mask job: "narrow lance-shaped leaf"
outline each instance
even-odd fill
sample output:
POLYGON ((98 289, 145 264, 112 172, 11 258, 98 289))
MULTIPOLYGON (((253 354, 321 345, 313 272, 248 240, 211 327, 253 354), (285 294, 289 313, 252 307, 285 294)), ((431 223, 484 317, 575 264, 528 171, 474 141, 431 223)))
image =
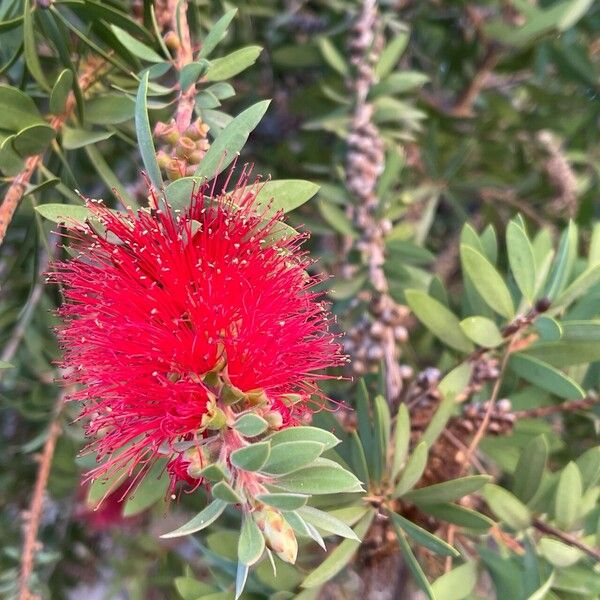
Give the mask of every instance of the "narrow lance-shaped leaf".
POLYGON ((135 124, 141 156, 150 179, 156 189, 160 189, 163 182, 156 156, 152 133, 148 116, 147 101, 148 81, 149 75, 147 70, 143 76, 138 89, 135 112, 135 124))
POLYGON ((525 231, 513 221, 507 226, 506 235, 507 252, 512 273, 521 292, 526 299, 531 302, 535 291, 536 271, 535 259, 533 249, 525 231))
POLYGON ((228 167, 245 144, 250 134, 258 124, 264 115, 270 103, 270 99, 257 103, 242 112, 229 123, 214 141, 193 176, 200 178, 211 179, 228 167))
POLYGON ((222 513, 227 505, 226 502, 217 499, 212 502, 204 509, 186 524, 171 532, 160 536, 163 538, 172 538, 179 537, 191 534, 201 530, 212 524, 222 513))
POLYGON ((426 530, 398 514, 390 511, 389 515, 396 526, 400 528, 416 542, 421 545, 438 554, 445 556, 458 556, 459 552, 446 542, 435 536, 426 530))

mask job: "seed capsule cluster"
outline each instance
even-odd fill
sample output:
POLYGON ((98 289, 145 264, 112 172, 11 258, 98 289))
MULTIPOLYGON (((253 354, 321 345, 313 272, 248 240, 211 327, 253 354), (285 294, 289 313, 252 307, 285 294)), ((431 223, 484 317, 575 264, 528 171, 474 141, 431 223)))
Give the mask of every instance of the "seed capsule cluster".
MULTIPOLYGON (((407 320, 410 312, 406 306, 396 304, 389 295, 377 295, 369 301, 368 309, 354 326, 347 333, 343 343, 345 352, 352 357, 351 368, 354 374, 359 376, 369 372, 376 372, 385 356, 385 346, 391 347, 396 357, 400 356, 397 346, 404 343, 408 340, 407 320)), ((412 368, 409 375, 406 371, 410 367, 404 367, 404 377, 412 375, 412 368)))
POLYGON ((182 132, 179 131, 173 118, 169 123, 158 122, 155 127, 154 134, 156 139, 162 142, 162 147, 157 153, 157 160, 160 167, 166 174, 168 179, 172 181, 188 176, 192 176, 208 150, 210 145, 207 136, 210 127, 199 118, 182 132))

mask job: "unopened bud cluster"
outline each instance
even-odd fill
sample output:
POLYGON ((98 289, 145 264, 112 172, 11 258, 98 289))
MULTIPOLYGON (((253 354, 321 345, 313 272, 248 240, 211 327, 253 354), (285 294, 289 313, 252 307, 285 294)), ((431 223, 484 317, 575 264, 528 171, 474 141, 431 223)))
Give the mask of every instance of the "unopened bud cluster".
POLYGON ((377 371, 384 356, 385 346, 391 344, 395 346, 403 344, 408 341, 407 319, 410 312, 406 306, 396 304, 389 295, 377 295, 370 300, 368 307, 368 311, 347 333, 343 343, 345 352, 352 357, 351 368, 356 375, 377 371))
POLYGON ((154 135, 163 145, 157 154, 157 160, 160 167, 166 174, 168 179, 172 181, 188 176, 192 176, 208 150, 210 145, 207 136, 210 127, 199 118, 182 132, 177 127, 175 120, 171 120, 169 123, 159 122, 155 125, 154 135))

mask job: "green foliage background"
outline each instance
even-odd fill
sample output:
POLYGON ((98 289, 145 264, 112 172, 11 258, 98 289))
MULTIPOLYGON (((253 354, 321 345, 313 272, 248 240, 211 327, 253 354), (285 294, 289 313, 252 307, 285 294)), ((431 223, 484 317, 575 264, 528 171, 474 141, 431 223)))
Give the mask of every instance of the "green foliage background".
MULTIPOLYGON (((266 560, 250 576, 244 598, 368 597, 366 582, 378 576, 376 562, 389 566, 389 555, 370 555, 369 538, 377 545, 390 533, 393 567, 402 574, 396 597, 410 597, 418 586, 430 599, 597 599, 600 594, 599 562, 576 542, 595 552, 600 544, 600 450, 598 440, 600 375, 600 259, 598 181, 600 177, 600 5, 588 0, 399 1, 378 3, 382 41, 370 94, 374 120, 385 149, 385 166, 377 186, 377 220, 386 222, 385 271, 393 300, 409 307, 408 339, 400 344, 401 363, 415 374, 405 382, 408 391, 417 389, 421 377, 435 368, 442 374, 433 385, 442 394, 432 412, 423 403, 424 395, 404 396, 406 410, 386 401, 377 373, 367 373, 363 384, 347 381, 330 383, 326 393, 354 408, 349 414, 321 413, 315 424, 334 431, 342 441, 335 459, 349 466, 368 489, 367 502, 348 493, 318 501, 366 541, 327 539, 327 555, 306 537, 297 569, 278 561, 275 578, 266 560), (479 459, 495 483, 470 472, 448 474, 446 489, 413 489, 432 465, 436 445, 467 414, 455 398, 471 385, 473 354, 507 361, 499 376, 485 379, 467 403, 477 411, 491 396, 510 399, 510 430, 484 437, 479 459), (519 315, 530 315, 519 327, 524 336, 535 334, 538 344, 509 358, 507 328, 519 315), (444 575, 444 557, 457 551, 448 545, 447 524, 456 522, 464 531, 454 539, 458 551, 452 566, 444 575), (550 310, 530 313, 537 299, 550 297, 550 310), (466 496, 469 509, 457 516, 455 500, 466 496), (562 402, 583 401, 564 411, 545 410, 562 402)), ((237 122, 228 150, 275 180, 309 180, 320 186, 317 196, 288 214, 292 227, 305 227, 318 269, 333 276, 325 285, 343 331, 370 317, 368 274, 350 209, 357 199, 348 191, 348 141, 353 101, 347 85, 356 76, 348 48, 360 2, 190 2, 187 12, 195 47, 199 51, 210 37, 220 43, 186 72, 170 66, 160 15, 168 11, 168 2, 5 0, 0 4, 0 196, 5 198, 32 157, 42 153, 0 249, 0 595, 18 598, 24 512, 29 506, 38 466, 59 394, 54 310, 60 302, 60 291, 42 284, 50 259, 66 253, 36 206, 61 204, 60 215, 82 204, 76 192, 117 205, 112 188, 130 205, 145 205, 146 189, 139 170, 144 167, 152 179, 155 157, 143 135, 146 113, 151 126, 174 115, 179 86, 198 81, 195 113, 210 126, 209 141, 214 144, 235 116, 254 106, 256 112, 237 122), (77 102, 57 136, 48 123, 63 111, 70 88, 77 102), (214 23, 234 8, 238 9, 221 41, 214 23), (82 92, 76 81, 86 69, 95 74, 82 92), (139 94, 142 71, 150 67, 147 94, 139 94)), ((43 598, 80 598, 96 585, 107 598, 232 598, 239 519, 232 510, 223 522, 179 545, 159 540, 165 517, 172 527, 205 507, 202 493, 185 496, 166 516, 162 498, 151 485, 138 493, 128 522, 112 526, 110 519, 97 525, 86 511, 82 475, 94 458, 77 456, 85 442, 74 406, 61 407, 62 435, 57 439, 39 533, 40 548, 29 587, 43 598)))

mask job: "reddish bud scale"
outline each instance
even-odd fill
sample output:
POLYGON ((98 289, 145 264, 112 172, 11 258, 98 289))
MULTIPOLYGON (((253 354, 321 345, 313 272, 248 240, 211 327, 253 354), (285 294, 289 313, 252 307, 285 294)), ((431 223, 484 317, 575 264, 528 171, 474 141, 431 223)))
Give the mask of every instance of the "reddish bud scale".
POLYGON ((71 260, 55 264, 51 279, 64 285, 66 302, 59 312, 65 322, 59 331, 68 381, 81 386, 71 399, 85 402, 82 416, 88 419, 87 433, 95 439, 90 445, 102 463, 92 474, 96 478, 115 468, 149 465, 166 447, 174 463, 168 470, 174 479, 183 478, 185 462, 173 448, 175 442, 196 437, 209 401, 208 389, 202 379, 225 355, 230 383, 243 391, 264 389, 272 410, 281 413, 283 426, 295 423, 308 409, 311 396, 319 393, 315 382, 324 376, 320 370, 343 363, 336 337, 329 331, 330 317, 312 288, 318 280, 305 273, 311 261, 300 248, 304 235, 265 244, 264 239, 278 228, 281 214, 268 221, 255 214, 254 201, 258 190, 242 193, 244 179, 233 194, 205 203, 206 187, 192 199, 190 208, 176 218, 169 209, 118 215, 97 204, 89 205, 106 232, 98 233, 93 225, 72 227, 70 233, 81 254, 71 260), (303 400, 291 407, 281 399, 288 394, 299 394, 303 400))

